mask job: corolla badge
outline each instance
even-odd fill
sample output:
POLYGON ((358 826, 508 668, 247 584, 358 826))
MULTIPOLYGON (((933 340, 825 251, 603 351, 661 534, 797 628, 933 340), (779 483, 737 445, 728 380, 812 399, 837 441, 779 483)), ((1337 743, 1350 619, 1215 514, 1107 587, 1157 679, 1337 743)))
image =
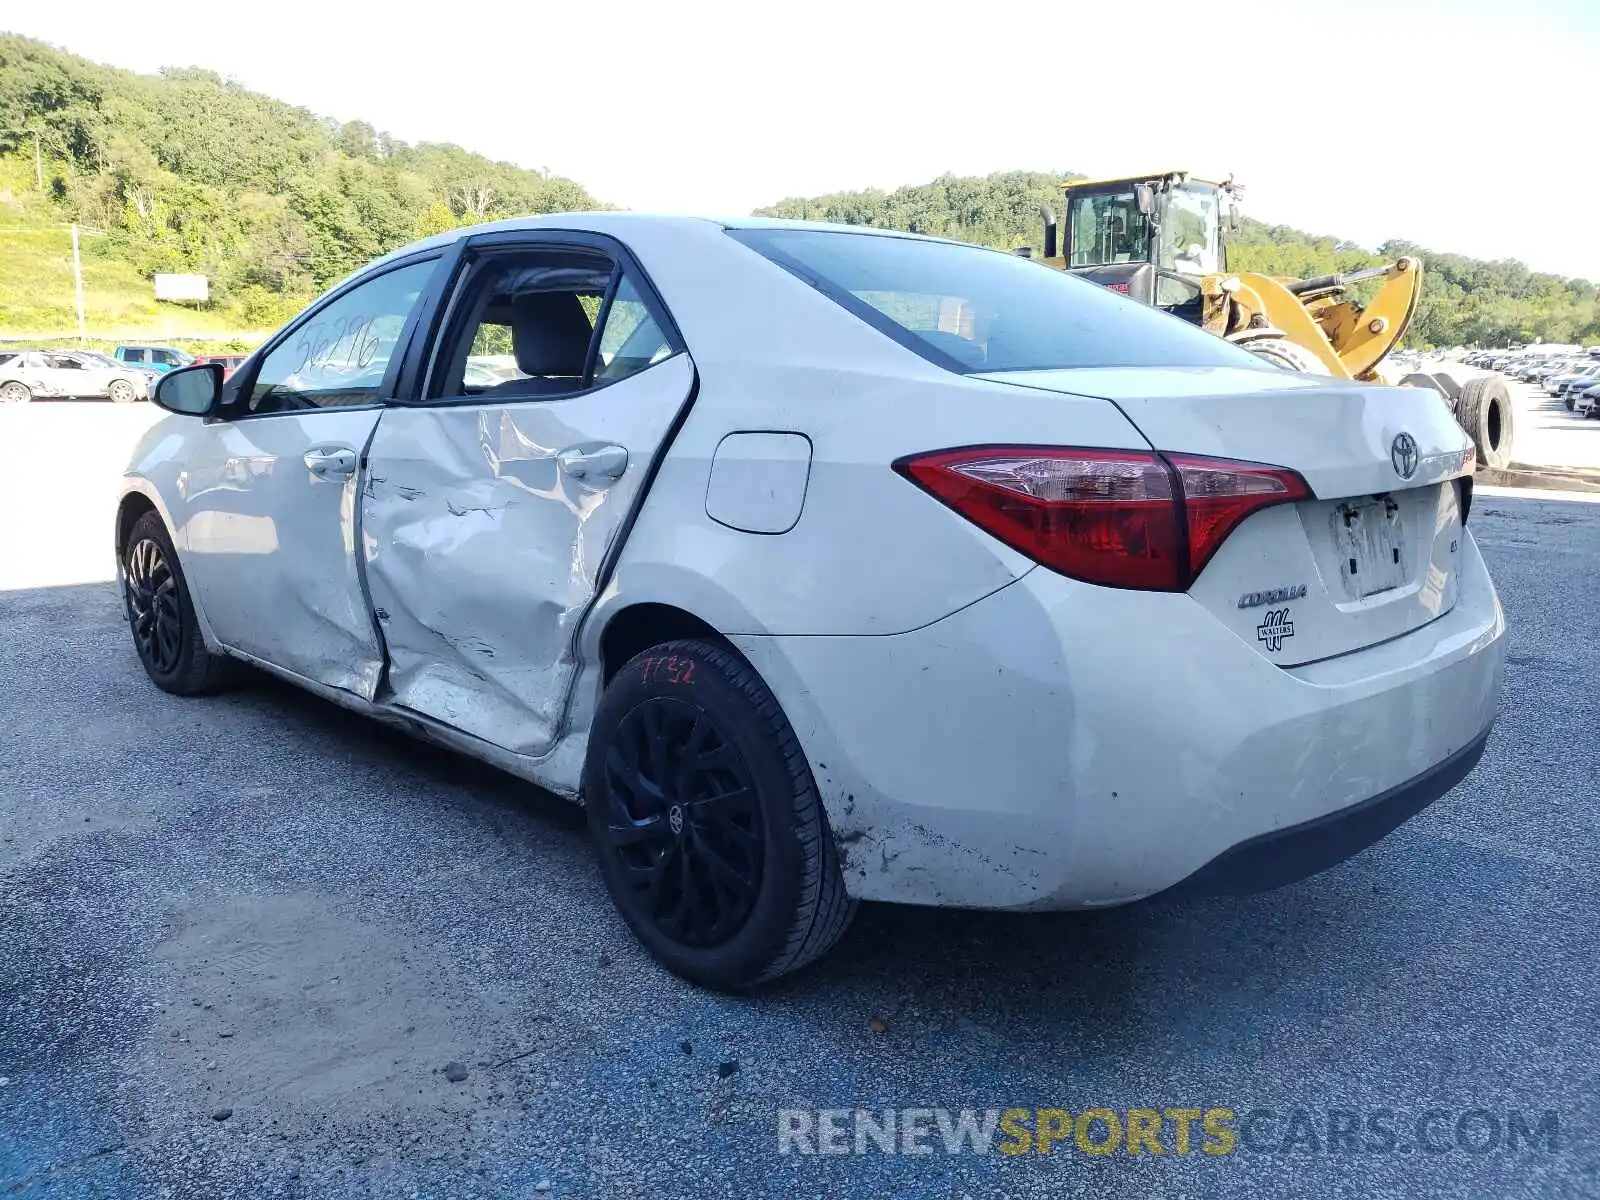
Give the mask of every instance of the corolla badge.
POLYGON ((1396 436, 1391 445, 1391 463, 1398 476, 1403 479, 1411 479, 1416 472, 1419 461, 1419 453, 1416 441, 1409 433, 1403 432, 1396 436))
POLYGON ((1238 602, 1238 608, 1245 609, 1305 598, 1307 594, 1307 585, 1302 583, 1242 594, 1238 602))

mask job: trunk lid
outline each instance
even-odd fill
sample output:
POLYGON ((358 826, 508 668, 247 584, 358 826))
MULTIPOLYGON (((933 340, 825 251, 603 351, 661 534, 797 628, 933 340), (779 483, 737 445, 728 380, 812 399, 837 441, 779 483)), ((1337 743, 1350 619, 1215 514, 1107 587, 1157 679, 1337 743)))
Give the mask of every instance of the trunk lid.
POLYGON ((1447 613, 1455 602, 1457 567, 1463 535, 1461 478, 1472 471, 1471 445, 1440 396, 1428 390, 1342 382, 1265 368, 1094 368, 1053 371, 994 373, 985 378, 1025 387, 1099 397, 1115 402, 1156 450, 1238 459, 1293 469, 1305 478, 1316 498, 1257 511, 1235 528, 1192 586, 1189 594, 1267 659, 1284 667, 1314 662, 1397 637, 1447 613))

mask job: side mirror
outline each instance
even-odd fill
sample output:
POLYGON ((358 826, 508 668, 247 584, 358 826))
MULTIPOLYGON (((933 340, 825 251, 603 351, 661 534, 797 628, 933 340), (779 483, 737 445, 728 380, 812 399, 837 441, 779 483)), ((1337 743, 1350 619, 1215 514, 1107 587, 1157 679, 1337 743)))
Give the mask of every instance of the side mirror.
POLYGON ((220 364, 208 363, 193 366, 176 368, 162 375, 157 382, 151 400, 165 410, 181 415, 206 416, 212 412, 221 398, 223 369, 220 364))
POLYGON ((1228 210, 1228 221, 1230 231, 1238 232, 1242 227, 1242 219, 1239 207, 1235 204, 1230 204, 1228 210))
POLYGON ((1154 189, 1148 184, 1137 184, 1135 188, 1136 201, 1139 212, 1145 216, 1153 216, 1156 211, 1156 201, 1154 189))

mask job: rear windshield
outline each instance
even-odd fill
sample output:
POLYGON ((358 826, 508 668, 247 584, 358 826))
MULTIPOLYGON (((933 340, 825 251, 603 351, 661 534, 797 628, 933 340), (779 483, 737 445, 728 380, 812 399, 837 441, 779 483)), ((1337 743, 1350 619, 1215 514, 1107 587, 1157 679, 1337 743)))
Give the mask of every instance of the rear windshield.
POLYGON ((939 366, 965 373, 1092 367, 1159 366, 1262 366, 1262 360, 1192 325, 1093 284, 1019 256, 966 245, 861 233, 784 229, 732 229, 728 234, 791 272, 867 322, 939 366))

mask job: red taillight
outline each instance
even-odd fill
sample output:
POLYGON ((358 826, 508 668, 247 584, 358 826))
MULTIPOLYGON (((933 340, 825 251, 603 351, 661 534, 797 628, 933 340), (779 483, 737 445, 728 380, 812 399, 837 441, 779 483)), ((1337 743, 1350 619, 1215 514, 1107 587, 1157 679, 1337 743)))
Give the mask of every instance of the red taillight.
POLYGON ((1179 474, 1187 520, 1190 579, 1196 578, 1232 531, 1249 515, 1268 506, 1311 498, 1310 489, 1298 473, 1284 468, 1183 454, 1165 454, 1165 458, 1179 474))
POLYGON ((954 449, 912 456, 895 462, 895 469, 1001 541, 1060 573, 1092 583, 1143 590, 1185 591, 1225 539, 1246 516, 1268 506, 1310 498, 1310 489, 1297 473, 1283 468, 1190 455, 1120 450, 1005 446, 954 449))

